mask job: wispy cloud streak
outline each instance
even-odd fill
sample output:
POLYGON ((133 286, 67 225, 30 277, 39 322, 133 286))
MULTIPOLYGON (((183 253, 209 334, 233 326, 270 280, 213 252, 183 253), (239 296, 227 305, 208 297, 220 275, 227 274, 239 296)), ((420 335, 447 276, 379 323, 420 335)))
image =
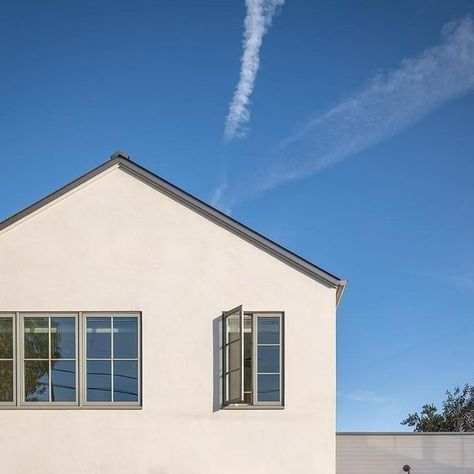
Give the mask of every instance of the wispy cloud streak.
POLYGON ((243 52, 241 60, 241 68, 239 81, 230 104, 225 126, 224 137, 226 140, 245 135, 244 125, 250 120, 249 104, 250 98, 253 91, 256 77, 260 64, 260 50, 262 45, 263 37, 271 25, 272 20, 278 8, 283 5, 284 0, 246 0, 246 17, 244 23, 243 52))
POLYGON ((382 396, 378 395, 374 392, 369 390, 357 390, 351 393, 346 393, 338 392, 337 396, 354 401, 361 402, 381 403, 388 401, 387 397, 382 396))
POLYGON ((227 196, 221 196, 221 201, 228 207, 242 200, 259 194, 278 185, 310 175, 335 164, 393 136, 421 119, 440 106, 474 89, 474 21, 469 16, 459 21, 449 23, 443 27, 439 44, 424 51, 417 57, 404 59, 396 69, 376 75, 362 88, 324 113, 309 121, 293 134, 281 141, 261 166, 260 173, 253 169, 248 179, 245 196, 230 192, 237 187, 229 186, 227 196))
POLYGON ((291 159, 288 168, 280 174, 273 174, 266 186, 271 187, 283 181, 287 181, 313 173, 338 162, 394 135, 403 129, 413 124, 443 104, 474 89, 474 21, 470 18, 466 18, 462 21, 445 25, 442 31, 442 40, 440 44, 426 50, 417 57, 403 60, 398 68, 387 73, 378 74, 360 91, 335 106, 319 117, 310 121, 301 129, 281 142, 278 147, 280 151, 289 152, 303 142, 309 146, 309 152, 304 153, 304 160, 291 159))

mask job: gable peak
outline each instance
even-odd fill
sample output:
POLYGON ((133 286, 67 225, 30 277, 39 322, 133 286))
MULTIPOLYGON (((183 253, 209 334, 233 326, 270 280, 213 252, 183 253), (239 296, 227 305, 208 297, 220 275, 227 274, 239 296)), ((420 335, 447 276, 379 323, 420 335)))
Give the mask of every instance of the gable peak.
POLYGON ((113 160, 119 158, 130 160, 130 156, 126 153, 120 150, 115 152, 111 155, 110 154, 110 159, 113 160))

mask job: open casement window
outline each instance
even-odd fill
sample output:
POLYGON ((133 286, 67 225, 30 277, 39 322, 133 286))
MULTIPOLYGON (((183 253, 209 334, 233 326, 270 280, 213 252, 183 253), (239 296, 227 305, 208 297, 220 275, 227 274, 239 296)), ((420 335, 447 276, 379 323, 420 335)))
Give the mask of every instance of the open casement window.
POLYGON ((247 312, 240 306, 229 311, 223 312, 223 405, 243 408, 250 406, 283 406, 283 312, 247 312))
POLYGON ((244 401, 243 359, 243 314, 242 305, 223 313, 223 337, 224 385, 224 405, 240 403, 244 401))

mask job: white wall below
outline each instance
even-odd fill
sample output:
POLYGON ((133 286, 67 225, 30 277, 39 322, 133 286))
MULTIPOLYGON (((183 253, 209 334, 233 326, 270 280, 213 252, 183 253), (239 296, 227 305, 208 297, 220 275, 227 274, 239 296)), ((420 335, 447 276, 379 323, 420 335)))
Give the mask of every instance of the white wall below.
POLYGON ((336 468, 337 474, 403 474, 403 465, 410 465, 412 474, 474 474, 474 433, 357 433, 353 434, 339 433, 336 438, 337 453, 336 468))

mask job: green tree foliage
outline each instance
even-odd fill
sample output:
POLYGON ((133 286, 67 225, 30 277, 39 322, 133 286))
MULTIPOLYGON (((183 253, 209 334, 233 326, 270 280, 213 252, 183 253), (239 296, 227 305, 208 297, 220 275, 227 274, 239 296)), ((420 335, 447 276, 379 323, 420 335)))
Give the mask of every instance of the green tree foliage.
POLYGON ((400 423, 414 428, 414 432, 469 432, 474 431, 474 385, 467 384, 462 388, 456 387, 453 392, 447 391, 445 399, 442 404, 442 412, 438 412, 436 405, 428 404, 424 405, 419 413, 409 414, 407 418, 400 423))

